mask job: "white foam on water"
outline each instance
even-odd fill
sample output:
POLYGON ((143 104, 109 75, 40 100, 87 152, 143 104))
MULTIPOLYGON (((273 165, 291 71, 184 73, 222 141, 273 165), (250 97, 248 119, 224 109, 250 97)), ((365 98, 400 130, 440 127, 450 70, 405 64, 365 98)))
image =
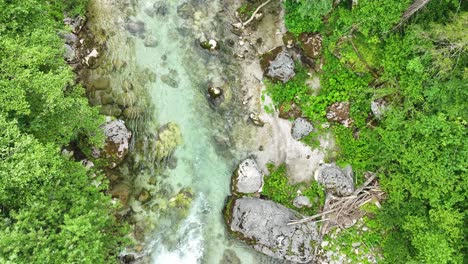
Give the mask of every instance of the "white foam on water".
POLYGON ((204 212, 206 212, 208 205, 202 193, 197 197, 194 201, 191 209, 187 218, 182 222, 180 227, 175 235, 178 242, 174 249, 169 249, 165 246, 163 241, 159 241, 157 237, 154 242, 154 247, 152 257, 153 264, 199 264, 204 252, 204 245, 203 232, 204 226, 202 221, 204 212))

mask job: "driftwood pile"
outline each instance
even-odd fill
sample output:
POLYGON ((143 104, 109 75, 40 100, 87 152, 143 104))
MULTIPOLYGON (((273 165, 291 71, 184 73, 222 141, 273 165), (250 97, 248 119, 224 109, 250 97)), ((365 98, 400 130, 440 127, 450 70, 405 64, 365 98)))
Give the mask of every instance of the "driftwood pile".
POLYGON ((365 183, 360 188, 356 189, 354 193, 349 196, 341 197, 337 197, 330 195, 328 195, 322 212, 299 220, 291 221, 288 225, 298 224, 310 221, 321 222, 328 221, 336 224, 340 223, 339 219, 343 217, 356 215, 362 206, 370 202, 374 202, 380 208, 380 201, 383 200, 385 194, 380 188, 375 178, 375 174, 369 172, 364 175, 367 179, 365 183), (327 217, 323 219, 316 220, 322 217, 327 217))
MULTIPOLYGON (((350 227, 349 222, 351 222, 351 226, 360 218, 365 215, 364 211, 359 208, 368 203, 373 203, 380 208, 380 203, 385 197, 385 193, 380 188, 376 179, 375 173, 368 172, 364 174, 366 181, 362 186, 354 191, 351 195, 343 197, 337 197, 327 194, 326 200, 322 212, 302 219, 289 222, 288 225, 291 225, 303 223, 310 221, 319 222, 323 222, 320 228, 319 235, 319 246, 321 243, 324 235, 333 227, 337 226, 341 228, 345 228, 350 227)), ((317 255, 317 251, 319 247, 316 247, 314 255, 317 255)))

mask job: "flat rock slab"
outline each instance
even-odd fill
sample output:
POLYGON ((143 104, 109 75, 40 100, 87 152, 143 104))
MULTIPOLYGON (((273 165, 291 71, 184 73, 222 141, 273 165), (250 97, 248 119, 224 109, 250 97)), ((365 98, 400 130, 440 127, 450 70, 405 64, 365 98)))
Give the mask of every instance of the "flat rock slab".
POLYGON ((272 201, 255 198, 245 197, 234 200, 231 209, 230 219, 228 218, 230 228, 240 239, 245 241, 258 251, 275 258, 284 259, 300 263, 307 263, 311 261, 318 238, 317 226, 311 222, 293 225, 286 225, 292 220, 301 219, 301 215, 294 211, 272 201))

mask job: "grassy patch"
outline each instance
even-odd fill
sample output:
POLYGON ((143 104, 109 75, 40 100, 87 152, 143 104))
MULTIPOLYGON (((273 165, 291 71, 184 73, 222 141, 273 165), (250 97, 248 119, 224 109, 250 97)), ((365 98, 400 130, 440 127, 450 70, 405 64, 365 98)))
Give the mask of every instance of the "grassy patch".
POLYGON ((262 191, 262 195, 273 201, 300 212, 301 213, 307 215, 314 215, 323 205, 325 196, 324 189, 320 186, 315 181, 308 185, 304 183, 301 183, 293 185, 289 184, 288 181, 285 163, 275 168, 274 164, 268 164, 268 167, 270 174, 266 176, 262 191), (296 193, 299 189, 303 195, 309 198, 312 203, 312 208, 301 208, 299 209, 293 206, 293 200, 298 194, 296 193))

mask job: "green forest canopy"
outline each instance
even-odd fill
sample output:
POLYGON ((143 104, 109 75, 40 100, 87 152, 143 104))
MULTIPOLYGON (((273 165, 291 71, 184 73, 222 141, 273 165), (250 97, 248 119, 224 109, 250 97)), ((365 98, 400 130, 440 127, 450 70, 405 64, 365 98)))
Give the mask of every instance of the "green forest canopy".
POLYGON ((102 132, 97 128, 105 121, 98 113, 97 109, 89 107, 83 88, 75 84, 74 75, 63 59, 63 41, 57 33, 69 31, 62 22, 64 12, 74 15, 84 12, 87 1, 26 0, 18 1, 0 0, 0 263, 111 263, 117 261, 116 255, 121 247, 125 232, 113 215, 116 208, 104 191, 106 187, 105 181, 98 171, 87 171, 80 163, 61 155, 61 148, 73 141, 83 140, 93 144, 102 141, 102 132), (97 187, 95 182, 104 182, 97 187))

